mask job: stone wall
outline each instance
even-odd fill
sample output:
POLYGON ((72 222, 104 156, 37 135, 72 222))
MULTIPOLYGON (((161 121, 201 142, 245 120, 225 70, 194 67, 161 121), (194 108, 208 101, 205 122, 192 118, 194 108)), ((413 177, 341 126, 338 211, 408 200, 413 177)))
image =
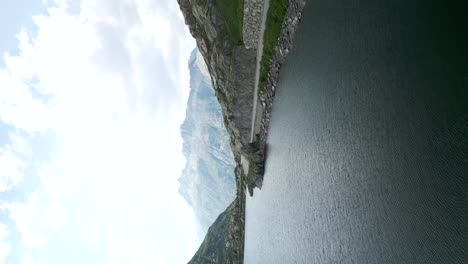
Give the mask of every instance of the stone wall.
POLYGON ((253 48, 257 48, 258 42, 260 37, 260 33, 262 21, 264 4, 264 0, 245 0, 244 3, 243 41, 246 48, 250 49, 253 48))

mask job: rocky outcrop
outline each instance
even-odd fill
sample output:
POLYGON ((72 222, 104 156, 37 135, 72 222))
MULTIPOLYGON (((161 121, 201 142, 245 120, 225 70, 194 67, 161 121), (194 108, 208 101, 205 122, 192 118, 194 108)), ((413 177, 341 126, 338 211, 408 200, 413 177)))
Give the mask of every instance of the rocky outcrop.
POLYGON ((243 35, 243 42, 248 49, 252 48, 256 49, 260 38, 262 18, 263 15, 264 3, 265 0, 244 0, 244 12, 243 35))
POLYGON ((253 196, 253 189, 256 187, 261 189, 263 182, 264 169, 265 155, 265 144, 259 141, 255 141, 242 147, 241 151, 242 151, 241 163, 243 163, 244 174, 246 175, 246 181, 245 183, 250 195, 253 196))
POLYGON ((180 184, 179 192, 192 207, 200 226, 201 236, 205 235, 209 227, 235 198, 236 188, 234 169, 235 164, 230 145, 230 138, 225 129, 220 106, 214 94, 209 74, 204 61, 196 48, 192 53, 189 63, 190 77, 190 93, 187 104, 186 117, 181 127, 181 134, 183 141, 183 152, 186 159, 186 165, 179 180, 180 184))

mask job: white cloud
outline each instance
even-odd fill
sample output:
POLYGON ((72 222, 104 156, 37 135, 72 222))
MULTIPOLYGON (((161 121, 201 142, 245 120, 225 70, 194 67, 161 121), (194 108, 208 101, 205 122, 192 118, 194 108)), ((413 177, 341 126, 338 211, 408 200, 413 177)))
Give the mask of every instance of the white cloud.
POLYGON ((8 71, 4 69, 0 69, 0 120, 17 128, 31 133, 43 131, 51 126, 50 113, 48 106, 32 96, 30 89, 24 82, 16 78, 8 71))
POLYGON ((11 217, 15 220, 15 226, 20 233, 23 246, 28 249, 32 248, 39 247, 45 243, 44 231, 46 231, 44 228, 44 220, 38 218, 36 217, 41 215, 42 208, 38 200, 38 193, 33 193, 28 199, 26 203, 19 203, 10 205, 9 207, 11 217))
POLYGON ((0 223, 0 263, 4 263, 5 260, 9 255, 11 251, 11 245, 7 240, 8 236, 8 232, 6 224, 0 223))
POLYGON ((36 35, 24 31, 18 34, 20 54, 3 56, 6 67, 0 70, 0 120, 22 132, 10 135, 11 147, 0 149, 0 192, 3 180, 5 190, 24 177, 19 172, 24 161, 19 158, 30 152, 37 154, 20 135, 21 133, 38 134, 50 129, 56 133, 61 146, 50 163, 36 165, 40 186, 24 203, 14 202, 7 206, 24 248, 22 263, 87 263, 91 260, 102 259, 102 263, 185 263, 197 247, 196 223, 191 209, 177 192, 177 180, 185 163, 181 151, 182 140, 178 129, 185 115, 185 106, 188 95, 189 75, 187 62, 194 43, 183 23, 175 1, 119 0, 82 0, 79 14, 69 14, 67 10, 68 1, 57 1, 57 7, 49 8, 47 14, 33 17, 38 29, 36 35), (80 259, 70 257, 75 250, 81 250, 80 259), (5 166, 1 159, 8 160, 5 166), (32 254, 39 251, 42 255, 32 254))
POLYGON ((17 132, 10 131, 9 134, 10 144, 12 151, 16 153, 17 155, 21 156, 26 159, 30 159, 30 158, 32 154, 32 148, 27 138, 23 135, 17 132))
POLYGON ((8 145, 6 148, 0 148, 0 192, 3 192, 9 190, 14 186, 23 180, 24 175, 23 170, 24 163, 11 149, 8 145))
POLYGON ((29 255, 25 255, 24 257, 23 255, 20 261, 20 264, 35 264, 34 261, 34 259, 29 255))

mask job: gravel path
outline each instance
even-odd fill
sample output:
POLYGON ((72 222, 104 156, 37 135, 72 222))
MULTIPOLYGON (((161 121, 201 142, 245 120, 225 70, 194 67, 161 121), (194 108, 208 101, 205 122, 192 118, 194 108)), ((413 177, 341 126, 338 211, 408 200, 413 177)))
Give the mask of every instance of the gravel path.
POLYGON ((255 78, 255 87, 253 100, 252 123, 251 136, 250 140, 252 143, 254 138, 255 132, 255 127, 257 107, 258 100, 257 97, 258 93, 258 89, 260 70, 260 64, 263 52, 263 40, 266 21, 270 1, 268 0, 264 0, 264 8, 262 14, 262 20, 260 32, 260 37, 257 48, 257 64, 255 78))

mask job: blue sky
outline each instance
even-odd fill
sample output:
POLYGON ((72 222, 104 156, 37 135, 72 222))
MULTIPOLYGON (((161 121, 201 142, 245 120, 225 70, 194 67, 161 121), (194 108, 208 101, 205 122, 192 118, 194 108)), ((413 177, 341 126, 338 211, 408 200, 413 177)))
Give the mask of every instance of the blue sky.
POLYGON ((172 0, 35 0, 0 1, 0 263, 38 264, 73 263, 187 263, 200 243, 192 210, 178 193, 178 178, 185 164, 179 127, 184 118, 189 88, 188 58, 195 45, 184 23, 176 2, 172 0))
POLYGON ((43 5, 41 0, 17 0, 15 1, 1 0, 0 17, 0 30, 1 34, 0 51, 2 54, 7 51, 16 53, 18 52, 17 43, 15 36, 22 28, 27 28, 30 30, 36 30, 31 16, 45 11, 44 5, 43 5))

